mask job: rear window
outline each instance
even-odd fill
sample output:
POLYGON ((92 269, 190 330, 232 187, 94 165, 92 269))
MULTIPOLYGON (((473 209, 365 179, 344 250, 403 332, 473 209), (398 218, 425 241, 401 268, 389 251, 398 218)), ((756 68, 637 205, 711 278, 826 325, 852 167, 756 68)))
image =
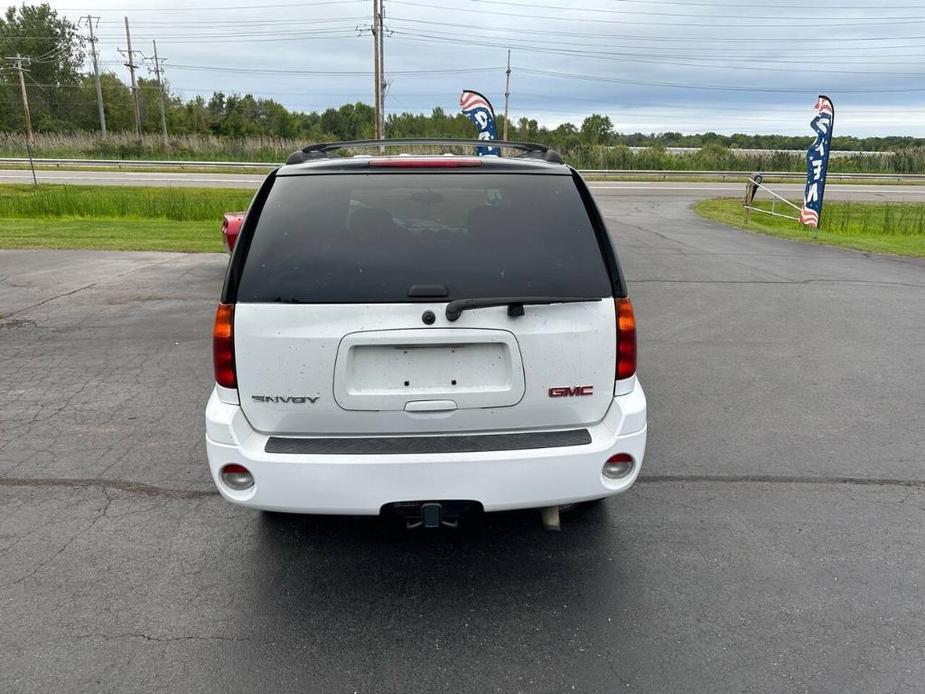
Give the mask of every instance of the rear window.
POLYGON ((365 173, 277 177, 258 219, 238 287, 239 302, 364 303, 407 302, 412 285, 445 286, 449 299, 513 296, 566 296, 600 298, 613 294, 606 267, 584 204, 570 176, 550 175, 447 173, 365 173))

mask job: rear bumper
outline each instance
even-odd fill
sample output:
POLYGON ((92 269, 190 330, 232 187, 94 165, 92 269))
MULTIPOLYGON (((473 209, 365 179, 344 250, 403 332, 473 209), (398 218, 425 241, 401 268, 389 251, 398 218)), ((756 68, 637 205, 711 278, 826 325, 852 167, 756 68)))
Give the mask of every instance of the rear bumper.
POLYGON ((643 460, 647 433, 645 396, 638 382, 630 393, 615 397, 605 419, 588 429, 592 442, 583 445, 519 450, 502 450, 456 453, 348 455, 268 453, 265 449, 269 436, 253 430, 238 406, 221 402, 214 391, 206 409, 206 441, 209 466, 217 488, 227 501, 252 508, 299 513, 377 515, 384 504, 400 501, 437 500, 468 500, 480 502, 486 511, 493 511, 567 504, 625 492, 636 480, 643 460), (227 488, 219 479, 220 468, 230 463, 242 464, 254 475, 255 485, 244 493, 227 488), (637 462, 631 474, 615 481, 602 476, 602 464, 614 453, 629 453, 637 462))

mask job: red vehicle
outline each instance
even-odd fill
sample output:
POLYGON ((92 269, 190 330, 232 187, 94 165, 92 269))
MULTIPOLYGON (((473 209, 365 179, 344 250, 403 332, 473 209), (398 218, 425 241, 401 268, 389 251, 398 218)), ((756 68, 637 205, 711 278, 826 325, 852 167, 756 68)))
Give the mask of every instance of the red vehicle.
POLYGON ((238 235, 246 213, 243 212, 224 213, 221 227, 221 231, 225 248, 229 254, 233 251, 238 235))

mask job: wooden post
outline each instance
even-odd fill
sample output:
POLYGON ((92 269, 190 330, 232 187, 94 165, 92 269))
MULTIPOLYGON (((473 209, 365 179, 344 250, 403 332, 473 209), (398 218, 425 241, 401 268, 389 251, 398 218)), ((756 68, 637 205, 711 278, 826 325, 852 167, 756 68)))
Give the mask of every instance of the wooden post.
POLYGON ((373 38, 374 64, 374 139, 382 139, 381 124, 381 92, 380 57, 379 42, 381 38, 379 34, 379 0, 373 0, 372 20, 371 31, 373 38))
POLYGON ((140 142, 141 138, 141 124, 140 107, 137 84, 135 74, 136 65, 134 62, 130 36, 129 21, 126 15, 124 19, 126 33, 128 62, 125 66, 129 68, 131 80, 131 93, 133 102, 134 116, 135 133, 140 142))
POLYGON ((510 60, 511 52, 509 48, 507 55, 507 63, 505 89, 504 95, 505 99, 504 104, 504 118, 502 140, 507 141, 508 137, 508 123, 509 90, 511 69, 510 66, 510 60))
POLYGON ((752 184, 751 179, 747 179, 743 206, 744 212, 744 223, 746 226, 749 222, 749 215, 750 211, 749 207, 751 203, 751 196, 752 184))
POLYGON ((28 99, 24 78, 23 58, 18 53, 15 60, 17 69, 18 69, 24 115, 27 142, 30 146, 34 144, 33 134, 31 124, 31 116, 29 108, 28 99))
POLYGON ((156 80, 158 89, 160 122, 161 130, 161 139, 162 145, 165 150, 169 147, 169 142, 166 121, 164 99, 164 89, 161 77, 160 59, 157 52, 156 41, 152 40, 154 55, 154 61, 156 80))

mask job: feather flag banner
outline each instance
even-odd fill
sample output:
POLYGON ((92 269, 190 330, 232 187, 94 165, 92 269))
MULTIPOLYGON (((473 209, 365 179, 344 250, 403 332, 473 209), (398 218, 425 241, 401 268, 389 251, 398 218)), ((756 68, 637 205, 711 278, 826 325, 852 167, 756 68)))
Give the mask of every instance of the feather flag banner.
MULTIPOLYGON (((464 115, 478 128, 478 140, 497 140, 494 112, 492 106, 486 97, 478 92, 470 90, 463 90, 460 97, 460 106, 464 115)), ((478 156, 489 155, 500 155, 500 147, 480 147, 475 148, 478 156)))
POLYGON ((799 218, 801 223, 812 228, 818 228, 821 215, 834 121, 834 106, 827 96, 819 95, 815 107, 817 112, 810 125, 816 134, 815 140, 806 152, 807 178, 804 193, 804 199, 799 218))

